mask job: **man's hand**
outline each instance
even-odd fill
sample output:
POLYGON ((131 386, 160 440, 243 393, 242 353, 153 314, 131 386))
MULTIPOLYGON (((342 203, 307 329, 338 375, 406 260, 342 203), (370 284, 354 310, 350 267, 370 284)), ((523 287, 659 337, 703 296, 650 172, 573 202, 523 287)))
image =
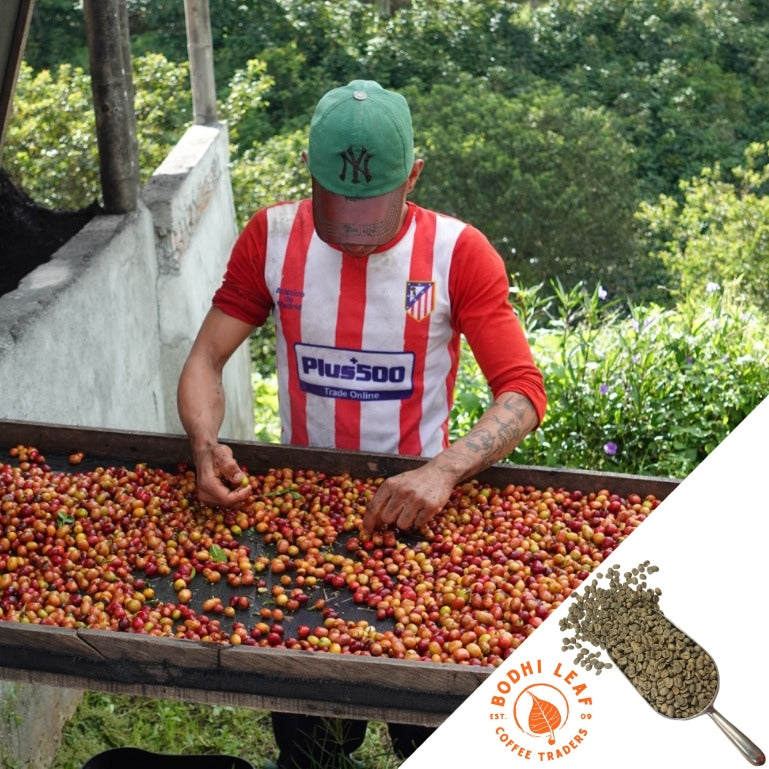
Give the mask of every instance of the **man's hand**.
POLYGON ((237 347, 246 340, 253 327, 212 307, 205 318, 182 370, 177 390, 178 411, 183 426, 190 440, 197 475, 198 497, 204 504, 239 507, 251 493, 250 486, 240 486, 244 476, 234 459, 230 448, 219 443, 217 438, 224 417, 225 399, 222 378, 223 367, 237 347), (230 488, 225 481, 237 488, 230 488))
POLYGON ((432 464, 427 464, 416 469, 404 472, 386 479, 381 485, 367 506, 363 521, 363 529, 369 533, 392 523, 402 530, 423 526, 443 508, 455 485, 454 477, 432 464))
POLYGON ((215 444, 211 448, 200 452, 195 458, 198 498, 203 504, 218 505, 233 508, 239 507, 251 494, 251 485, 242 485, 243 481, 247 479, 234 458, 231 450, 228 446, 221 444, 215 444), (224 479, 237 488, 231 488, 224 483, 224 479))
POLYGON ((509 454, 527 434, 537 426, 538 418, 535 408, 525 395, 514 392, 503 392, 484 413, 470 432, 420 467, 385 480, 368 505, 363 522, 364 531, 370 533, 388 524, 394 524, 401 529, 423 526, 444 506, 457 483, 476 474, 509 454))

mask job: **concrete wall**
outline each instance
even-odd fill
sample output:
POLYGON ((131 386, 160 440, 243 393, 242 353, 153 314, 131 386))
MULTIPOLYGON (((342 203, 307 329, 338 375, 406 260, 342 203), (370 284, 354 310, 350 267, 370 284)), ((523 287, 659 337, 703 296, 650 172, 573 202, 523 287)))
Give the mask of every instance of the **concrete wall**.
MULTIPOLYGON (((0 416, 9 420, 182 434, 176 410, 175 392, 180 369, 224 270, 237 231, 228 166, 228 135, 223 125, 191 127, 144 188, 139 210, 127 216, 98 216, 42 266, 26 277, 15 291, 0 298, 0 416)), ((0 682, 0 769, 45 769, 56 748, 62 722, 71 715, 81 695, 76 691, 0 682)), ((242 439, 253 438, 253 412, 248 348, 245 344, 225 367, 227 413, 221 436, 242 439)))
MULTIPOLYGON (((224 127, 193 126, 185 135, 146 185, 138 211, 127 216, 98 216, 49 260, 25 278, 17 290, 0 298, 0 417, 48 423, 181 433, 174 396, 180 368, 221 277, 237 232, 227 162, 227 133, 224 127)), ((228 365, 225 374, 229 408, 222 434, 230 438, 253 436, 248 351, 245 345, 228 365)))
MULTIPOLYGON (((201 321, 210 306, 212 294, 220 284, 231 248, 238 234, 228 168, 228 142, 225 127, 194 126, 158 169, 146 187, 143 197, 152 215, 156 241, 157 272, 155 288, 158 351, 157 368, 163 387, 162 411, 165 415, 165 432, 183 432, 176 410, 176 385, 181 368, 201 321)), ((250 360, 248 346, 244 345, 225 367, 224 382, 227 400, 227 411, 221 433, 223 437, 253 439, 253 400, 250 376, 250 360)))

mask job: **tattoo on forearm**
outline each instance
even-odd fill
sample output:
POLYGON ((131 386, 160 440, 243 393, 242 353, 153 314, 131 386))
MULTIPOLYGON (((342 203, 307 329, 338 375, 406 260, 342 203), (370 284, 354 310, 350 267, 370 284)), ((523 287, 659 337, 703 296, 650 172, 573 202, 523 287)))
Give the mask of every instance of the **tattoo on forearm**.
POLYGON ((467 435, 464 444, 468 450, 477 456, 471 472, 476 472, 507 456, 529 432, 531 405, 523 396, 509 398, 491 408, 467 435))

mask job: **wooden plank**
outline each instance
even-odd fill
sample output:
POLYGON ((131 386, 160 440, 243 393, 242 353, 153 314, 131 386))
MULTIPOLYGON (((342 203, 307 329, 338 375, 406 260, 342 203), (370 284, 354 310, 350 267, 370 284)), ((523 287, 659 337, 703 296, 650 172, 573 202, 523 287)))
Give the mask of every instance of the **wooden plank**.
MULTIPOLYGON (((67 454, 75 450, 81 450, 92 456, 100 456, 129 463, 144 462, 166 466, 193 461, 186 436, 50 425, 32 422, 0 421, 0 448, 21 443, 35 446, 45 454, 49 452, 67 454)), ((237 459, 255 474, 274 468, 314 469, 326 473, 349 473, 356 477, 386 477, 420 465, 424 459, 369 452, 354 452, 242 441, 228 441, 237 459)), ((662 500, 678 486, 678 479, 628 474, 597 472, 566 468, 549 468, 525 465, 497 464, 477 476, 481 481, 498 486, 513 484, 594 491, 606 488, 615 493, 625 495, 632 492, 653 494, 662 500)))
POLYGON ((453 697, 444 697, 443 707, 439 711, 413 710, 409 707, 419 700, 420 695, 410 695, 408 704, 395 708, 386 706, 381 702, 372 701, 364 707, 322 698, 304 699, 294 696, 290 683, 286 683, 280 695, 274 696, 190 687, 167 686, 143 683, 129 683, 76 676, 64 671, 53 673, 3 666, 4 660, 0 654, 0 680, 4 680, 74 689, 185 702, 284 712, 296 712, 315 715, 372 720, 399 723, 409 723, 427 726, 439 726, 453 710, 452 703, 460 704, 453 697))
POLYGON ((100 653, 78 634, 78 632, 70 629, 31 624, 0 621, 0 664, 7 664, 12 661, 16 665, 22 666, 27 662, 35 666, 42 666, 51 654, 66 658, 87 660, 98 665, 102 660, 100 653))
POLYGON ((188 675, 197 676, 201 671, 218 670, 221 645, 215 643, 187 641, 103 630, 83 630, 76 631, 81 640, 89 645, 99 656, 102 667, 112 669, 110 676, 118 680, 142 680, 146 682, 166 684, 180 675, 177 671, 183 671, 188 675))
POLYGON ((284 650, 229 647, 221 655, 221 674, 240 676, 246 687, 258 686, 263 694, 290 690, 294 696, 313 701, 330 699, 339 704, 348 704, 359 712, 375 703, 381 706, 419 713, 450 713, 491 673, 489 669, 469 666, 338 654, 297 652, 284 650))
POLYGON ((0 678, 66 687, 143 696, 153 696, 212 704, 236 704, 240 706, 411 722, 434 726, 452 711, 489 675, 490 670, 456 665, 415 662, 271 649, 226 647, 211 643, 184 641, 94 630, 75 630, 0 622, 0 678))
POLYGON ((221 672, 236 671, 243 675, 278 676, 299 680, 304 678, 323 679, 340 682, 351 681, 362 686, 378 686, 385 682, 393 688, 411 688, 423 692, 455 690, 464 695, 471 693, 488 675, 488 670, 478 667, 386 658, 362 657, 321 652, 315 653, 265 648, 225 647, 221 656, 221 672), (350 666, 350 656, 357 664, 350 666))
POLYGON ((467 666, 250 647, 228 647, 216 644, 85 629, 78 630, 0 622, 0 676, 26 680, 21 671, 28 671, 36 682, 139 694, 158 689, 208 693, 204 695, 180 694, 178 698, 220 702, 234 697, 257 708, 268 702, 276 709, 291 709, 294 702, 312 706, 313 711, 335 714, 341 708, 355 714, 386 714, 390 717, 417 718, 424 723, 451 712, 491 673, 488 669, 467 666))

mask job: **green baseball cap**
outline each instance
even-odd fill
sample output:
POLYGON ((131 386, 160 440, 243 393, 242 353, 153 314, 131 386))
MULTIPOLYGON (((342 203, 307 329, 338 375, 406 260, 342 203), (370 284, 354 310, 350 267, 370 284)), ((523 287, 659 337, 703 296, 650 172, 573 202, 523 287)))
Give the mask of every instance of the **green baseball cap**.
POLYGON ((311 121, 307 162, 313 181, 313 212, 315 227, 322 240, 331 243, 356 243, 381 245, 396 234, 402 211, 403 197, 402 191, 414 164, 413 131, 409 107, 402 95, 383 89, 376 81, 354 80, 347 85, 329 91, 319 101, 311 121))

